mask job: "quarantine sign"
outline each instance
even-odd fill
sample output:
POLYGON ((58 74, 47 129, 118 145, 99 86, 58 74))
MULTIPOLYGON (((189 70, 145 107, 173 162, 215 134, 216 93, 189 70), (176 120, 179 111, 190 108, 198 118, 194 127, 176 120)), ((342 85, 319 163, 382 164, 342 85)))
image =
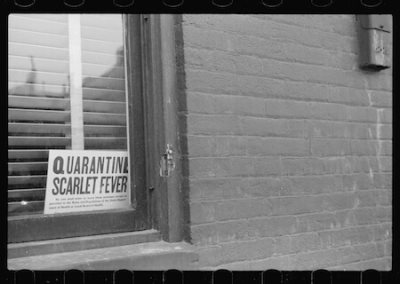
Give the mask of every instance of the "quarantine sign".
POLYGON ((104 151, 70 150, 50 150, 49 155, 44 214, 65 213, 87 211, 126 208, 130 206, 130 198, 128 164, 128 152, 124 151, 104 151))

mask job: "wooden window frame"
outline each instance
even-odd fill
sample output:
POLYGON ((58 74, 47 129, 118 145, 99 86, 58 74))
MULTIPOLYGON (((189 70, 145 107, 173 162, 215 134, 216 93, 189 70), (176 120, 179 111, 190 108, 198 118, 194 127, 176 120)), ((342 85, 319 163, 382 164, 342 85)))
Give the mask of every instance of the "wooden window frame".
POLYGON ((130 159, 135 162, 131 164, 131 172, 132 202, 135 209, 48 215, 15 216, 8 218, 8 240, 13 243, 76 237, 83 236, 135 231, 150 229, 157 229, 165 241, 174 242, 188 240, 188 234, 185 226, 188 212, 184 197, 180 149, 177 104, 178 106, 178 96, 182 81, 178 75, 177 58, 183 56, 183 52, 177 52, 178 45, 176 35, 181 35, 180 24, 180 17, 173 15, 126 15, 124 23, 129 34, 126 45, 127 55, 126 59, 128 73, 127 80, 129 92, 133 99, 128 100, 128 108, 130 144, 130 159), (175 170, 167 177, 160 177, 159 172, 160 157, 164 154, 166 144, 172 145, 174 152, 175 170), (132 140, 132 128, 136 132, 132 140))
POLYGON ((145 180, 145 162, 146 158, 143 151, 145 140, 144 133, 143 86, 143 61, 145 57, 143 47, 143 28, 140 24, 140 16, 124 16, 125 41, 127 70, 128 115, 129 123, 128 135, 130 136, 129 143, 129 157, 132 162, 130 170, 131 184, 131 198, 132 208, 127 209, 81 212, 49 215, 39 214, 12 216, 8 217, 8 241, 12 243, 35 241, 102 234, 144 230, 150 228, 145 180))

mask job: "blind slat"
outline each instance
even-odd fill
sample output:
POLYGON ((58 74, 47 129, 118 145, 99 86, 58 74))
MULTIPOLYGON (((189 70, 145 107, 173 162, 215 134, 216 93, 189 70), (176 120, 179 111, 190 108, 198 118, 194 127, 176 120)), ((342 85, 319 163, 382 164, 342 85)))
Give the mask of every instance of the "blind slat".
POLYGON ((58 35, 67 33, 67 26, 66 22, 62 23, 62 22, 54 22, 49 23, 48 20, 43 21, 42 19, 33 19, 33 18, 13 16, 14 17, 10 17, 9 24, 14 29, 18 29, 26 31, 30 31, 44 33, 51 35, 52 34, 58 35))
POLYGON ((9 68, 18 70, 31 71, 32 69, 32 62, 35 66, 36 70, 43 71, 43 72, 64 73, 64 74, 68 73, 68 61, 56 60, 42 59, 42 58, 23 56, 9 56, 8 65, 9 68))
POLYGON ((82 37, 82 38, 100 40, 114 42, 122 42, 122 37, 123 35, 121 30, 117 28, 113 29, 96 26, 98 27, 91 27, 83 24, 81 29, 82 37))
POLYGON ((99 77, 85 77, 83 80, 83 87, 90 87, 106 89, 120 90, 124 90, 125 88, 125 81, 122 79, 113 78, 99 77))
POLYGON ((126 137, 127 133, 126 134, 127 128, 124 126, 120 126, 100 125, 86 125, 84 126, 85 136, 89 137, 92 136, 101 136, 99 135, 107 136, 122 137, 126 137))
MULTIPOLYGON (((121 20, 116 19, 116 16, 116 15, 108 14, 103 14, 99 15, 93 14, 86 14, 81 16, 81 21, 82 25, 87 26, 110 28, 116 30, 120 32, 121 26, 121 20)), ((122 17, 118 15, 117 17, 122 17)))
POLYGON ((64 122, 69 121, 70 117, 70 113, 67 111, 59 111, 39 110, 35 110, 15 109, 9 109, 8 114, 8 119, 11 121, 33 121, 56 122, 64 122))
POLYGON ((83 38, 82 41, 82 49, 86 51, 92 51, 98 53, 112 54, 116 54, 116 51, 120 48, 122 47, 121 42, 115 42, 105 41, 101 39, 100 40, 96 40, 83 38))
POLYGON ((122 79, 123 80, 125 75, 124 72, 125 72, 123 68, 121 67, 114 67, 112 68, 112 72, 108 72, 110 71, 110 66, 106 65, 95 64, 85 63, 82 67, 83 75, 86 77, 107 77, 111 78, 122 79))
POLYGON ((68 40, 67 36, 63 35, 49 35, 45 33, 41 33, 29 31, 24 31, 10 28, 9 31, 9 42, 26 43, 32 45, 42 46, 47 47, 66 48, 68 45, 68 40))
POLYGON ((13 186, 13 188, 26 188, 26 185, 35 185, 34 188, 41 187, 45 187, 46 183, 46 176, 44 175, 38 175, 36 176, 9 176, 8 179, 8 184, 13 186))
POLYGON ((39 201, 44 200, 45 196, 45 188, 30 188, 28 189, 24 189, 10 190, 8 193, 8 197, 9 201, 14 202, 22 200, 29 201, 39 201))
POLYGON ((124 113, 126 108, 126 104, 123 102, 114 102, 102 101, 84 100, 83 105, 84 111, 89 112, 97 112, 114 113, 121 114, 119 113, 124 113))
POLYGON ((15 96, 11 95, 7 98, 9 98, 9 107, 16 108, 30 108, 51 109, 55 109, 64 110, 69 108, 69 103, 68 99, 45 98, 41 98, 29 96, 15 96))
POLYGON ((86 137, 85 140, 85 148, 90 149, 119 149, 121 150, 126 149, 127 145, 127 139, 125 138, 105 137, 86 137))
POLYGON ((118 101, 124 101, 126 100, 126 96, 124 91, 114 90, 107 90, 96 88, 92 88, 84 87, 83 90, 83 97, 84 99, 93 100, 97 100, 118 101))
POLYGON ((49 72, 48 73, 36 71, 27 71, 21 70, 9 69, 8 75, 10 81, 18 83, 19 82, 23 83, 38 84, 46 84, 63 86, 67 86, 69 83, 68 74, 53 73, 49 72))
POLYGON ((25 204, 24 202, 9 202, 8 205, 8 215, 24 214, 28 213, 33 214, 38 214, 43 212, 44 205, 44 201, 30 201, 25 204))
POLYGON ((106 53, 95 52, 83 51, 82 54, 82 62, 85 63, 99 64, 109 66, 123 67, 123 57, 121 56, 117 56, 117 51, 115 51, 115 54, 104 54, 106 53))
POLYGON ((47 162, 9 162, 8 165, 8 171, 9 175, 11 175, 18 174, 23 175, 23 173, 31 172, 42 172, 47 170, 47 162))
POLYGON ((33 147, 38 147, 45 148, 54 147, 67 146, 71 144, 70 138, 58 137, 40 137, 18 136, 9 136, 8 138, 8 142, 9 146, 14 147, 18 146, 33 147))
POLYGON ((45 59, 62 60, 68 60, 68 50, 64 48, 57 48, 46 46, 39 46, 27 43, 9 42, 9 55, 20 56, 31 56, 35 58, 45 59), (30 49, 28 54, 27 49, 30 49))
POLYGON ((14 14, 13 17, 26 17, 31 19, 35 19, 51 21, 60 22, 66 23, 67 19, 67 15, 65 14, 17 14, 19 15, 14 14))
POLYGON ((48 150, 41 149, 37 150, 23 149, 9 149, 8 152, 8 159, 12 161, 31 160, 37 160, 35 161, 42 160, 47 160, 48 156, 48 150))
POLYGON ((45 97, 52 97, 63 98, 67 96, 69 91, 67 86, 46 85, 36 84, 24 83, 24 84, 13 82, 8 82, 9 91, 9 95, 22 95, 26 96, 45 97))
POLYGON ((84 123, 87 124, 92 124, 96 125, 100 124, 105 125, 126 125, 126 116, 123 114, 115 114, 95 113, 91 113, 85 112, 84 115, 84 123))
POLYGON ((40 134, 46 134, 61 135, 70 134, 70 124, 46 124, 40 123, 42 124, 28 123, 9 123, 8 126, 8 130, 9 134, 19 133, 24 134, 30 134, 34 133, 39 135, 40 134))

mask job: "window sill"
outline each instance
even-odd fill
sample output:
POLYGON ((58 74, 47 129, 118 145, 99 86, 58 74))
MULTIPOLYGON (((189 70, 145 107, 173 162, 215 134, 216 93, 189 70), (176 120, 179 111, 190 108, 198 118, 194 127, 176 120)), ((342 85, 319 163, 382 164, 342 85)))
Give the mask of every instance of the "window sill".
POLYGON ((190 270, 196 270, 198 262, 198 254, 194 250, 190 244, 182 242, 176 243, 169 243, 162 241, 112 247, 93 249, 89 249, 76 251, 16 258, 8 260, 8 269, 13 270, 25 269, 36 270, 66 270, 70 269, 91 270, 116 270, 120 269, 137 270, 165 270, 169 269, 190 270))
POLYGON ((147 230, 143 231, 121 233, 97 235, 60 239, 19 243, 13 244, 8 244, 8 259, 11 259, 25 257, 29 257, 39 255, 43 256, 49 254, 71 252, 76 251, 111 247, 129 245, 148 242, 155 242, 161 240, 161 237, 159 232, 155 230, 147 230))

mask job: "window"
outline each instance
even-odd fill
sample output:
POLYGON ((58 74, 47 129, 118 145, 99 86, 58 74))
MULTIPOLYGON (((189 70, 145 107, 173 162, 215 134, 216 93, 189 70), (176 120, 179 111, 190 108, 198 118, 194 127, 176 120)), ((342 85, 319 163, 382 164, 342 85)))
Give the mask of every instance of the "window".
POLYGON ((18 242, 147 229, 151 227, 146 176, 147 167, 145 138, 151 137, 151 133, 145 131, 143 65, 147 57, 143 48, 143 35, 142 18, 138 16, 71 14, 11 14, 9 18, 8 93, 8 205, 9 223, 8 234, 9 242, 18 242), (95 150, 118 150, 129 151, 131 190, 131 208, 77 213, 44 215, 43 210, 45 195, 48 153, 50 149, 95 150))

